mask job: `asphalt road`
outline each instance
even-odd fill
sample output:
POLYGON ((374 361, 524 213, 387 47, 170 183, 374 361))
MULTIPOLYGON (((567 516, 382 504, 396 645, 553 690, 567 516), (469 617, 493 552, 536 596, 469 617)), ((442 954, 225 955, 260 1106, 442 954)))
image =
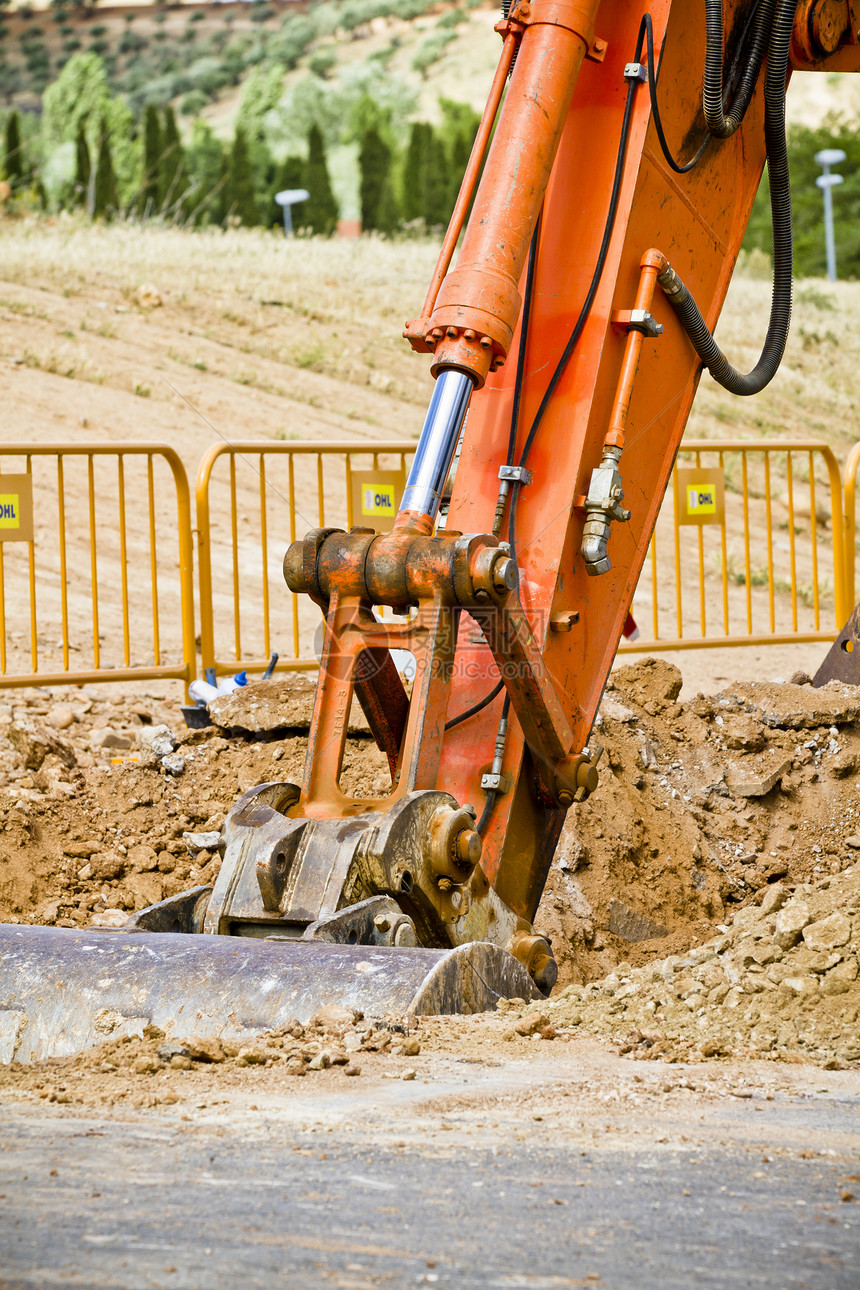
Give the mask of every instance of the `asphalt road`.
POLYGON ((103 1119, 90 1112, 6 1105, 0 1112, 0 1281, 2 1290, 45 1288, 234 1290, 437 1286, 441 1289, 604 1287, 610 1290, 759 1290, 856 1290, 860 1284, 860 1182, 858 1099, 844 1086, 777 1097, 766 1106, 732 1098, 641 1117, 617 1117, 605 1133, 587 1112, 584 1129, 540 1123, 517 1102, 523 1071, 505 1104, 505 1071, 471 1077, 484 1084, 470 1104, 460 1069, 457 1080, 428 1091, 398 1082, 303 1101, 288 1108, 242 1103, 198 1113, 120 1113, 103 1119), (487 1123, 488 1091, 493 1091, 493 1123, 487 1123), (840 1199, 852 1187, 857 1201, 840 1199))

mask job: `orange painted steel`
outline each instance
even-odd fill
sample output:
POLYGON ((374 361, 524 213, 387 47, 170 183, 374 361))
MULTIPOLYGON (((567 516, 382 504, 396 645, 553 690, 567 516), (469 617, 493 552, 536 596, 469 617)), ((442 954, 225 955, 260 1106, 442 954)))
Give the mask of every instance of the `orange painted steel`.
POLYGON ((424 338, 442 281, 447 273, 473 197, 509 74, 512 61, 519 42, 515 33, 506 34, 500 59, 467 165, 449 226, 446 232, 423 307, 421 319, 408 325, 404 336, 413 341, 413 347, 423 352, 429 352, 424 338))
POLYGON ((518 285, 583 62, 592 43, 599 0, 536 0, 534 5, 524 5, 530 23, 521 40, 519 52, 456 268, 442 282, 428 328, 434 351, 433 374, 448 365, 470 372, 481 386, 490 370, 505 360, 522 303, 518 285))
MULTIPOLYGON (((472 576, 457 583, 457 544, 471 542, 487 569, 495 541, 490 535, 499 494, 499 469, 519 463, 526 438, 589 290, 603 239, 629 87, 625 66, 636 57, 644 7, 652 21, 665 133, 672 153, 684 163, 706 140, 701 101, 706 38, 703 6, 683 0, 606 0, 601 4, 535 0, 510 14, 523 25, 519 52, 456 267, 441 284, 425 339, 433 354, 432 371, 463 370, 475 379, 445 531, 409 532, 410 516, 401 517, 401 544, 364 533, 312 535, 292 551, 291 589, 313 584, 329 616, 326 648, 344 644, 332 683, 323 676, 314 716, 315 743, 309 754, 302 811, 329 815, 341 809, 327 790, 315 801, 316 774, 342 736, 360 653, 357 616, 386 591, 370 574, 362 584, 358 571, 386 561, 387 587, 408 587, 436 543, 439 581, 399 600, 436 607, 437 626, 449 649, 451 624, 457 619, 456 650, 439 678, 419 687, 403 731, 424 727, 422 786, 433 785, 479 810, 488 802, 481 781, 488 774, 500 785, 484 825, 481 867, 501 899, 518 918, 533 920, 569 800, 564 774, 576 784, 595 716, 635 590, 701 374, 699 360, 662 294, 653 299, 653 271, 663 259, 643 254, 658 245, 688 285, 710 329, 717 324, 765 162, 763 77, 740 128, 727 140, 711 140, 696 168, 679 175, 669 168, 658 140, 647 86, 637 84, 608 254, 587 319, 530 448, 531 482, 518 483, 517 542, 518 588, 504 592, 472 576), (623 434, 624 502, 631 519, 610 526, 610 571, 589 577, 580 554, 585 518, 582 504, 608 439, 623 434), (504 359, 518 350, 521 276, 541 211, 515 449, 508 457, 517 365, 504 359), (665 332, 647 341, 612 323, 646 303, 665 332), (505 696, 479 707, 497 685, 501 671, 511 712, 499 775, 493 757, 505 696), (600 62, 587 60, 598 16, 604 35, 600 62), (326 595, 320 597, 316 571, 328 560, 333 570, 326 595), (544 707, 530 711, 531 696, 539 696, 544 707), (453 726, 449 718, 474 710, 453 726)), ((755 0, 724 0, 726 47, 738 48, 755 0)), ((834 56, 860 68, 857 48, 844 31, 834 56)), ((368 622, 364 643, 381 651, 394 637, 368 622)), ((418 755, 412 737, 401 732, 401 767, 418 755)), ((793 66, 818 66, 798 45, 793 66)))
POLYGON ((626 425, 645 334, 639 326, 631 325, 631 318, 637 314, 647 314, 651 309, 658 275, 665 267, 665 258, 658 251, 650 250, 642 259, 639 285, 633 311, 618 311, 613 317, 613 323, 627 330, 627 342, 615 400, 610 418, 609 430, 603 443, 607 447, 624 448, 626 425))

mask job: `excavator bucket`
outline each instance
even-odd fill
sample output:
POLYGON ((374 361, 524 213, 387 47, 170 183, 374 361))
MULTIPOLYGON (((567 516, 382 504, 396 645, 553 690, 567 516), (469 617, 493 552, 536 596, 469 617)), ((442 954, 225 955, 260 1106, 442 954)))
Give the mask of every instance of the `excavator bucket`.
POLYGON ((305 1023, 322 1006, 336 1002, 373 1017, 481 1012, 494 1007, 500 996, 531 999, 539 995, 523 965, 495 945, 474 943, 447 950, 400 948, 173 933, 89 931, 0 924, 0 1062, 27 1062, 72 1054, 125 1034, 140 1034, 151 1023, 173 1041, 214 1038, 243 1043, 294 1018, 305 1023))

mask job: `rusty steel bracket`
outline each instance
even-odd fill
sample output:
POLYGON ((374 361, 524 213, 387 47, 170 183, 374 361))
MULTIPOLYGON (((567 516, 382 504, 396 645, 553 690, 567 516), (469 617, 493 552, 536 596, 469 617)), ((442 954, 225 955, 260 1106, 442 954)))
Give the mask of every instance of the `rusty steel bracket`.
MULTIPOLYGON (((481 840, 474 827, 475 811, 459 806, 450 795, 440 791, 416 792, 394 802, 387 810, 369 812, 349 818, 315 819, 285 813, 296 808, 299 790, 294 784, 263 784, 247 791, 229 814, 223 830, 225 860, 208 904, 203 930, 211 934, 408 948, 419 944, 432 947, 455 946, 478 940, 509 948, 517 937, 533 936, 533 928, 502 901, 480 868, 481 840)), ((546 982, 545 959, 541 957, 540 980, 546 982)), ((201 900, 199 889, 183 898, 201 900)))
MULTIPOLYGON (((409 948, 417 946, 416 930, 412 919, 403 912, 395 900, 387 896, 376 896, 344 908, 335 913, 308 926, 302 936, 303 940, 355 945, 356 944, 409 948)), ((278 939, 277 934, 269 939, 278 939)))
POLYGON ((212 886, 198 886, 156 903, 131 915, 123 928, 123 932, 148 932, 193 934, 202 932, 205 914, 212 890, 212 886))
POLYGON ((791 45, 791 62, 794 67, 803 68, 826 66, 827 60, 845 47, 858 45, 860 41, 860 7, 855 0, 801 0, 796 13, 791 45))

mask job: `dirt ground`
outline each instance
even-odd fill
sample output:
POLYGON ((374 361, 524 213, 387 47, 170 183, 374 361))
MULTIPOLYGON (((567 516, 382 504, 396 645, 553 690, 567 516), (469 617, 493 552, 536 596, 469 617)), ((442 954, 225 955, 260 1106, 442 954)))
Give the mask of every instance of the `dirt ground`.
MULTIPOLYGON (((462 1022, 423 1023, 424 1044, 521 1045, 545 1031, 547 1039, 607 1033, 634 1056, 694 1054, 697 1058, 758 1055, 844 1067, 857 1063, 858 969, 860 874, 860 687, 742 682, 680 704, 681 675, 671 663, 653 658, 615 671, 591 742, 603 745, 599 788, 590 800, 571 809, 535 924, 551 937, 560 968, 559 986, 546 1007, 462 1022)), ((259 782, 300 779, 312 685, 296 679, 271 683, 279 700, 268 708, 286 712, 280 727, 239 734, 236 713, 253 707, 266 682, 232 697, 218 718, 229 727, 187 731, 175 704, 155 690, 143 699, 78 693, 32 697, 0 708, 0 919, 9 922, 121 928, 128 914, 194 885, 213 882, 221 863, 215 840, 195 836, 217 831, 239 793, 259 782)), ((145 1073, 161 1075, 172 1063, 156 1054, 166 1037, 155 1034, 59 1065, 57 1077, 14 1066, 3 1073, 4 1087, 53 1087, 66 1069, 89 1073, 150 1063, 145 1073)), ((298 1027, 293 1040, 277 1035, 261 1057, 222 1052, 226 1064, 309 1062, 339 1036, 298 1027)), ((352 791, 379 791, 386 776, 384 758, 364 734, 349 739, 345 776, 352 791)), ((397 1025, 381 1047, 372 1025, 350 1021, 351 1052, 392 1052, 402 1046, 397 1025)))

